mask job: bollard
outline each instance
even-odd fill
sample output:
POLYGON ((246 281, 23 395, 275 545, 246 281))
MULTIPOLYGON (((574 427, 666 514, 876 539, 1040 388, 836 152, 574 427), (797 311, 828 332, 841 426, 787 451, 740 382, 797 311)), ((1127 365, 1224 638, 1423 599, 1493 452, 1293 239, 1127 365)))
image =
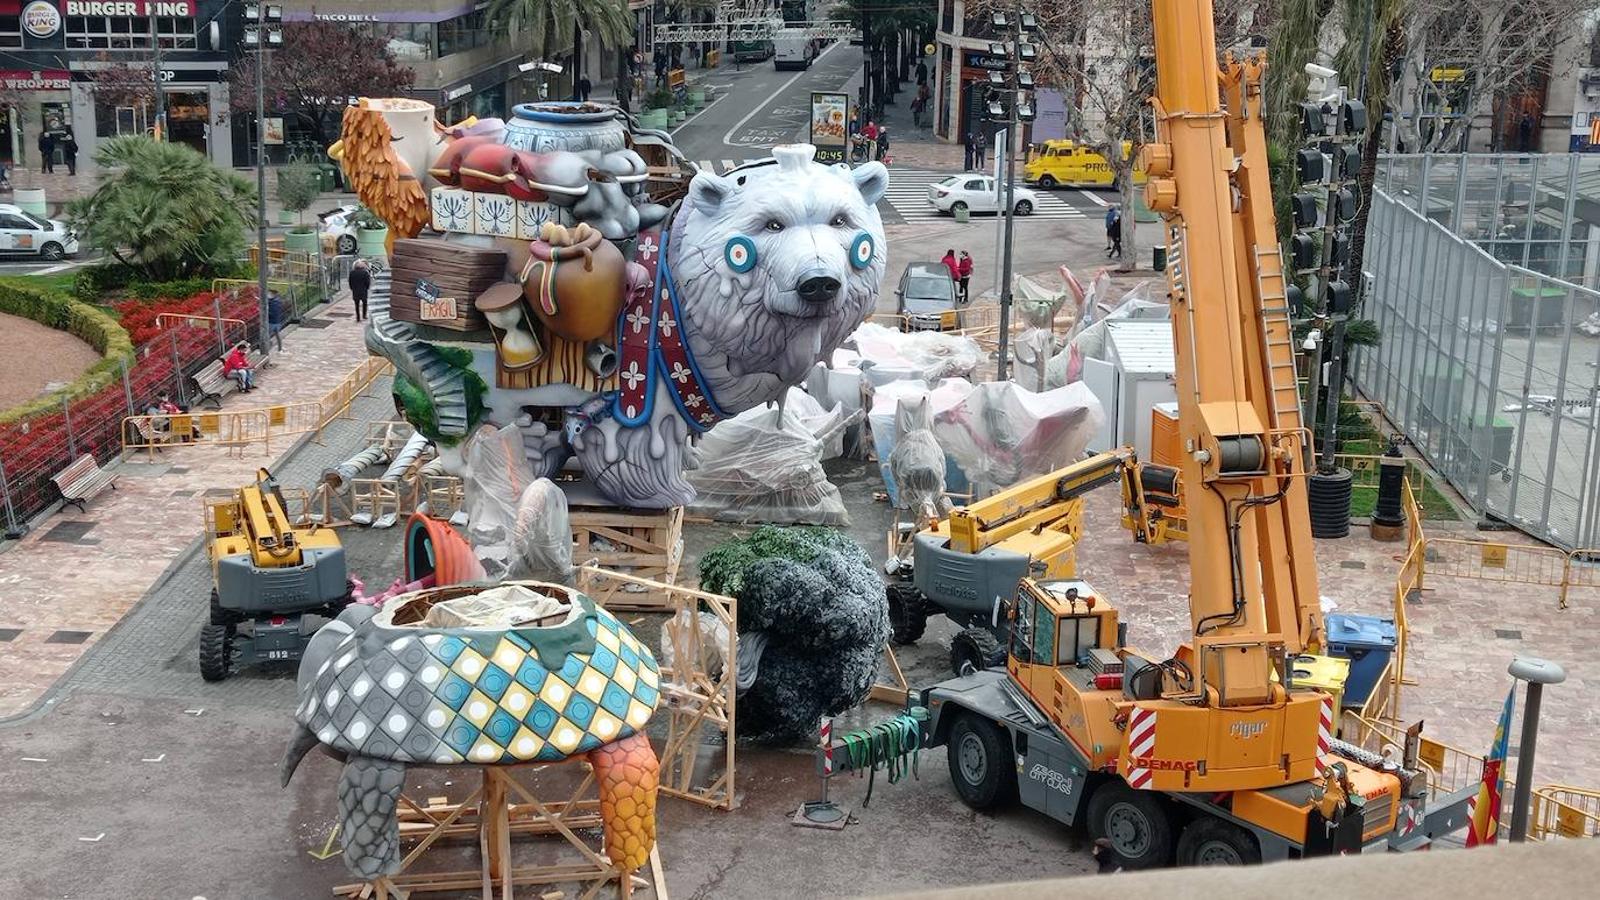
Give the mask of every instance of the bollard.
POLYGON ((1525 842, 1527 834, 1538 726, 1544 685, 1562 683, 1565 679, 1564 670, 1555 663, 1531 657, 1518 657, 1513 660, 1508 669, 1513 678, 1526 682, 1522 733, 1518 750, 1518 768, 1514 791, 1510 838, 1514 842, 1525 842))
POLYGON ((814 801, 804 801, 790 820, 795 826, 820 828, 828 830, 842 830, 848 822, 847 813, 828 797, 829 780, 834 774, 832 718, 824 716, 820 721, 818 766, 821 789, 821 798, 814 801))
POLYGON ((1401 540, 1405 519, 1402 504, 1403 487, 1406 474, 1406 462, 1400 452, 1397 439, 1391 439, 1389 447, 1380 461, 1378 496, 1370 527, 1370 535, 1374 540, 1388 542, 1401 540))

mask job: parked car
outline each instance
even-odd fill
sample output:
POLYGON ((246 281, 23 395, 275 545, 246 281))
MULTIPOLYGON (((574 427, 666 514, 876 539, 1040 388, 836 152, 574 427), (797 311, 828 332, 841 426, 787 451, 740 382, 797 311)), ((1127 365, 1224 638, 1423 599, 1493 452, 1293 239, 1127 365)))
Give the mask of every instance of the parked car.
MULTIPOLYGON (((996 213, 1000 211, 1000 203, 996 197, 996 180, 990 176, 968 173, 949 177, 929 186, 927 198, 928 203, 941 212, 954 215, 964 208, 973 213, 996 213)), ((1017 186, 1014 191, 1013 213, 1018 216, 1029 216, 1038 207, 1038 198, 1032 190, 1017 186)))
POLYGON ((943 262, 911 262, 902 274, 896 290, 897 311, 901 318, 901 331, 950 331, 961 328, 960 310, 965 304, 958 301, 954 282, 943 262))
POLYGON ((77 237, 63 221, 46 219, 24 211, 16 205, 0 204, 0 254, 33 256, 44 260, 53 261, 76 255, 79 249, 77 237))
POLYGON ((360 206, 353 204, 348 204, 326 212, 319 214, 321 242, 325 249, 330 239, 334 244, 336 253, 340 255, 354 255, 357 251, 357 239, 354 215, 360 206))
MULTIPOLYGON (((1048 190, 1063 185, 1110 188, 1115 186, 1115 175, 1105 157, 1074 141, 1053 139, 1029 148, 1028 158, 1023 168, 1024 180, 1048 190)), ((1143 185, 1147 179, 1147 172, 1136 166, 1133 175, 1135 185, 1143 185)), ((1124 142, 1123 154, 1131 152, 1131 142, 1124 142)))

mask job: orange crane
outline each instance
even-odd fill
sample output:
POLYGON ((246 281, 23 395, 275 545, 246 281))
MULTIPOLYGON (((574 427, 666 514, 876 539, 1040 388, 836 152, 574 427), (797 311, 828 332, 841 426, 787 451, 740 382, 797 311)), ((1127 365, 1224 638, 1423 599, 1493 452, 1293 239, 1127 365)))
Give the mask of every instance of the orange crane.
POLYGON ((1471 788, 1430 802, 1425 773, 1413 765, 1386 761, 1335 739, 1337 709, 1332 694, 1295 681, 1299 655, 1321 641, 1322 628, 1304 477, 1307 433, 1300 422, 1282 265, 1275 234, 1261 115, 1264 54, 1216 59, 1211 0, 1153 0, 1158 86, 1152 102, 1158 134, 1143 150, 1147 205, 1163 217, 1176 363, 1178 454, 1190 573, 1191 636, 1165 660, 1127 643, 1125 617, 1085 580, 1042 572, 1019 579, 1015 598, 1006 603, 1006 663, 949 680, 919 692, 923 745, 945 745, 956 792, 973 808, 987 809, 1014 798, 1068 824, 1085 819, 1092 836, 1108 839, 1124 866, 1248 862, 1379 849, 1412 849, 1463 826, 1471 788))

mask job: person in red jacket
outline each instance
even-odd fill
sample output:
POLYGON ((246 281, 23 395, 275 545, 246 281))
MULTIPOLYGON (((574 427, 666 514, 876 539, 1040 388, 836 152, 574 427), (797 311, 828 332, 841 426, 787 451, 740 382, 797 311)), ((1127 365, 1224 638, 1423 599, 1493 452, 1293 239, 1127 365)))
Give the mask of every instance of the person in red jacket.
POLYGON ((973 261, 968 252, 962 250, 957 266, 960 301, 966 303, 969 299, 969 280, 973 271, 973 261))
POLYGON ((953 281, 958 281, 960 276, 959 271, 959 264, 957 260, 955 249, 947 249, 946 254, 942 257, 941 262, 948 270, 953 281))
POLYGON ((248 393, 253 387, 253 378, 254 374, 244 350, 243 342, 235 345, 223 360, 224 375, 236 379, 241 393, 248 393))

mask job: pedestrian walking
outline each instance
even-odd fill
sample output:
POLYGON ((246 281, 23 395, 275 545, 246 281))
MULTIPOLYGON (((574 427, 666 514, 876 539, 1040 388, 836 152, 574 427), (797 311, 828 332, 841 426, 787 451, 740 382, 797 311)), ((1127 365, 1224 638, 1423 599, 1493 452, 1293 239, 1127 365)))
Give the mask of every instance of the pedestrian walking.
POLYGON ((371 276, 367 260, 362 259, 356 261, 351 270, 348 281, 356 316, 356 321, 361 321, 367 316, 367 299, 371 281, 371 276))
POLYGON ((287 322, 287 311, 286 306, 280 294, 275 290, 269 290, 268 301, 268 312, 269 334, 270 339, 274 341, 276 348, 280 354, 284 350, 281 333, 287 322))
POLYGON ((888 148, 889 150, 889 130, 887 126, 879 126, 876 139, 876 159, 887 164, 889 161, 888 148))
POLYGON ((37 141, 37 145, 41 155, 41 172, 46 174, 54 172, 55 135, 47 130, 42 130, 37 141))
POLYGON ((919 60, 916 67, 916 80, 919 85, 923 85, 927 83, 927 68, 925 62, 919 60))
POLYGON ((1113 216, 1108 228, 1108 237, 1112 246, 1107 254, 1108 258, 1113 257, 1121 259, 1123 255, 1122 242, 1122 215, 1119 208, 1113 207, 1113 216))
POLYGON ((941 258, 941 262, 947 269, 952 279, 953 283, 959 283, 959 264, 955 250, 952 248, 947 250, 945 255, 941 258))
POLYGON ((922 118, 927 109, 931 95, 927 84, 924 80, 919 86, 912 104, 913 122, 916 127, 922 127, 922 118))
POLYGON ((64 160, 69 169, 69 175, 76 176, 76 158, 79 148, 72 131, 67 130, 59 141, 64 160))
POLYGON ((962 250, 957 265, 959 292, 959 298, 962 303, 966 303, 970 300, 969 283, 974 267, 973 260, 967 251, 962 250))
POLYGON ((974 133, 973 141, 974 167, 977 171, 984 169, 986 165, 987 141, 986 135, 980 129, 974 133))
POLYGON ((1108 206, 1105 212, 1104 221, 1105 237, 1106 241, 1103 249, 1109 252, 1112 248, 1112 230, 1117 218, 1117 206, 1108 206))
POLYGON ((585 73, 578 78, 576 86, 579 101, 586 102, 589 100, 592 89, 592 83, 585 73))
POLYGON ((974 156, 973 133, 969 131, 963 135, 964 160, 963 165, 963 171, 971 171, 975 168, 973 164, 974 156))

